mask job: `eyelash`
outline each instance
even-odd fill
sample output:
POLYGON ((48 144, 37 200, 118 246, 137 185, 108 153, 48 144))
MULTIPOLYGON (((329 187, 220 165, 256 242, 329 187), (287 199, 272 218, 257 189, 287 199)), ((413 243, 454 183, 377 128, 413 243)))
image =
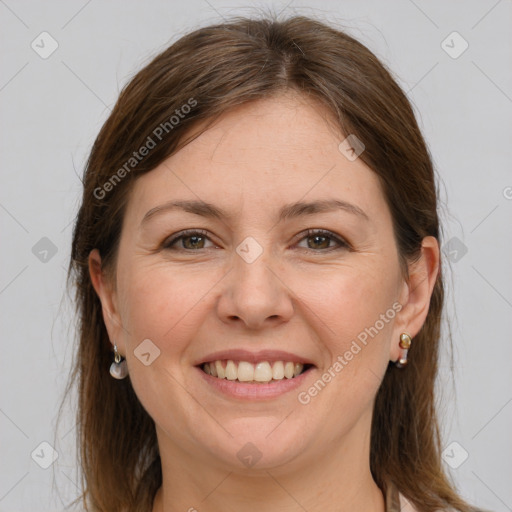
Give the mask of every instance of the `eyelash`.
MULTIPOLYGON (((318 235, 330 238, 338 243, 339 247, 318 250, 307 248, 305 250, 316 252, 329 252, 334 250, 347 249, 351 249, 348 243, 340 237, 327 230, 321 229, 309 229, 299 235, 300 237, 297 243, 312 236, 318 236, 318 235)), ((181 239, 199 235, 211 241, 207 231, 199 229, 188 229, 190 230, 185 230, 173 236, 172 238, 164 240, 162 245, 162 249, 171 250, 177 250, 189 252, 196 252, 202 249, 188 249, 182 248, 176 249, 172 247, 174 245, 181 239)))

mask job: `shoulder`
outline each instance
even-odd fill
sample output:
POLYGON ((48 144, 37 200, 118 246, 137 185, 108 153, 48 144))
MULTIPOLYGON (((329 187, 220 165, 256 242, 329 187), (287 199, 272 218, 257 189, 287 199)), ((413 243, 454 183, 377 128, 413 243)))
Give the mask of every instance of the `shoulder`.
POLYGON ((419 512, 417 508, 405 497, 402 493, 398 492, 399 508, 400 512, 419 512))
MULTIPOLYGON (((420 510, 410 501, 405 497, 402 493, 398 492, 399 508, 400 512, 420 512, 420 510)), ((442 512, 457 512, 456 510, 451 508, 446 508, 448 509, 443 509, 442 512)))
MULTIPOLYGON (((398 491, 399 508, 400 512, 420 512, 408 499, 399 492, 398 491)), ((475 507, 473 507, 471 512, 492 512, 490 511, 486 510, 475 507)), ((443 512, 458 512, 452 508, 443 509, 443 512)))
POLYGON ((400 492, 392 481, 387 481, 385 487, 385 508, 386 512, 421 512, 400 492))
MULTIPOLYGON (((386 512, 422 512, 414 504, 405 497, 391 481, 387 481, 385 487, 385 493, 386 512)), ((470 512, 490 512, 492 511, 481 509, 476 507, 472 507, 470 512)), ((437 512, 458 512, 453 508, 449 507, 437 512)))

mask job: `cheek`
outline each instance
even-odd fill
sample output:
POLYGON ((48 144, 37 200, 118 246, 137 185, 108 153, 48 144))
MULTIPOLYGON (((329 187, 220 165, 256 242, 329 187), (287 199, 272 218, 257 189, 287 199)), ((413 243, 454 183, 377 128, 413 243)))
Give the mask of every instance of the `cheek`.
POLYGON ((396 314, 401 307, 397 300, 397 285, 398 273, 391 270, 384 272, 384 265, 373 264, 338 270, 322 285, 310 275, 299 292, 307 306, 303 311, 309 314, 308 323, 315 325, 315 332, 319 335, 321 348, 325 349, 326 357, 318 374, 318 379, 312 387, 301 390, 300 404, 309 404, 319 414, 335 405, 330 416, 333 425, 352 424, 373 400, 389 363, 389 342, 396 314))
POLYGON ((397 299, 397 291, 398 273, 388 268, 387 273, 378 261, 367 261, 362 265, 333 269, 327 273, 317 274, 310 272, 305 275, 297 275, 294 281, 294 290, 299 300, 305 304, 304 313, 310 311, 310 321, 321 328, 322 339, 329 340, 330 351, 338 351, 348 349, 347 345, 361 333, 365 333, 369 328, 375 336, 373 327, 383 334, 389 334, 396 312, 393 305, 397 299))
POLYGON ((118 280, 123 283, 122 294, 125 299, 121 309, 121 316, 123 320, 127 360, 131 382, 137 396, 150 415, 160 425, 169 426, 169 417, 172 417, 174 435, 181 430, 186 431, 189 427, 186 422, 189 412, 189 397, 183 386, 186 376, 181 362, 197 332, 204 316, 203 295, 219 280, 212 277, 212 273, 198 273, 179 271, 164 264, 149 266, 142 264, 137 267, 133 264, 118 280), (139 357, 143 353, 150 353, 148 366, 139 357), (147 343, 148 338, 152 344, 147 343))
POLYGON ((201 307, 201 298, 212 285, 208 282, 212 275, 186 272, 168 268, 163 265, 158 265, 153 267, 143 267, 137 268, 133 265, 131 271, 127 273, 123 292, 126 298, 122 314, 128 335, 130 344, 137 343, 146 338, 150 338, 162 349, 180 350, 180 342, 193 327, 197 328, 197 324, 194 320, 201 307), (174 341, 170 346, 166 340, 174 341))

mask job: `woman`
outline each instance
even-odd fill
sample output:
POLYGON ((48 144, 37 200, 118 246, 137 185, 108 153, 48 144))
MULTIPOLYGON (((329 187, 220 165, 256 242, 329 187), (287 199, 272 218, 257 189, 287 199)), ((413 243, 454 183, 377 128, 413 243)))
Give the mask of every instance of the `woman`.
POLYGON ((435 179, 431 159, 408 100, 390 74, 369 50, 343 32, 303 16, 282 21, 239 18, 192 32, 161 53, 128 83, 94 144, 85 172, 83 201, 75 224, 70 271, 75 280, 80 321, 80 342, 74 374, 79 386, 80 453, 84 479, 83 504, 91 511, 328 511, 472 510, 456 493, 443 470, 434 395, 443 296, 435 179))

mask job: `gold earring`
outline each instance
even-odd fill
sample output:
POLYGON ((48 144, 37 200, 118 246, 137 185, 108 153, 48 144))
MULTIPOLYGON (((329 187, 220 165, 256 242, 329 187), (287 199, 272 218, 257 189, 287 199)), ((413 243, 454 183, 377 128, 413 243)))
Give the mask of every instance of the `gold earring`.
POLYGON ((408 362, 408 357, 407 359, 408 351, 411 346, 412 340, 409 334, 405 333, 405 332, 400 335, 400 340, 399 345, 402 349, 402 353, 397 362, 395 363, 398 368, 402 368, 406 366, 408 362))

